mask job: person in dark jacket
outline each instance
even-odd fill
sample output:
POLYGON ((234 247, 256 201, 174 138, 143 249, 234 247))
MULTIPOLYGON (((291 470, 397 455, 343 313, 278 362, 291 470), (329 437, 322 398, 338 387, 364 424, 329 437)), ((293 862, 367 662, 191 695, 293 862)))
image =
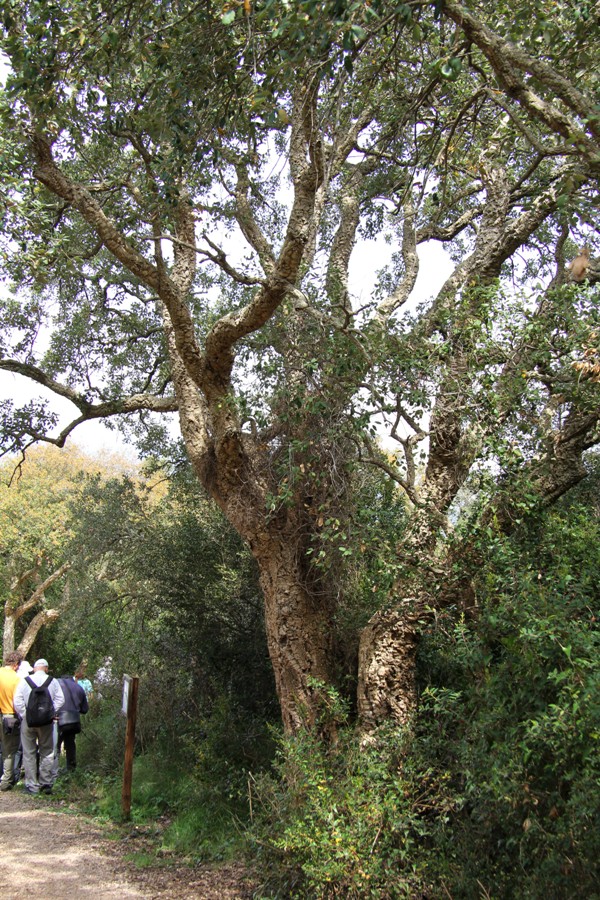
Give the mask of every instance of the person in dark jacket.
POLYGON ((76 769, 76 747, 75 740, 76 736, 81 730, 81 715, 88 712, 88 699, 85 691, 72 676, 63 676, 59 680, 65 699, 64 706, 59 710, 58 721, 57 764, 63 743, 65 748, 67 772, 76 769))

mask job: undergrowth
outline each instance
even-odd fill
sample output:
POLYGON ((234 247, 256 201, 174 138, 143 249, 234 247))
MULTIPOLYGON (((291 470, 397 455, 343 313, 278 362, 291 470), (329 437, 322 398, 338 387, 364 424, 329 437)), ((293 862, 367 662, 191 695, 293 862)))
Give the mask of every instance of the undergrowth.
MULTIPOLYGON (((240 855, 245 848, 245 830, 249 817, 247 771, 237 757, 239 746, 227 754, 224 739, 227 732, 224 722, 228 717, 223 709, 209 721, 203 722, 195 735, 162 735, 143 752, 138 751, 134 759, 130 819, 125 823, 122 807, 122 778, 124 747, 124 728, 112 706, 103 701, 92 706, 78 739, 78 767, 75 772, 58 778, 54 793, 100 821, 123 824, 133 836, 143 837, 140 860, 148 865, 148 853, 162 863, 172 860, 191 863, 229 860, 240 855)), ((264 740, 265 729, 256 728, 255 757, 266 754, 264 765, 268 765, 271 739, 264 740)))

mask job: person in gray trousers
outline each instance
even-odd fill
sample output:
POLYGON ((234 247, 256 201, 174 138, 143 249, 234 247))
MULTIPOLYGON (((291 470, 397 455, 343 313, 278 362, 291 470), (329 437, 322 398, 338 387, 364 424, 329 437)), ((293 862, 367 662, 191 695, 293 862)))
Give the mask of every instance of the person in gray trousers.
MULTIPOLYGON (((54 723, 38 726, 28 726, 26 717, 27 705, 32 689, 30 682, 40 687, 48 680, 48 662, 44 659, 40 659, 35 662, 32 675, 20 682, 16 689, 14 697, 14 708, 21 721, 21 737, 23 748, 23 758, 25 773, 25 792, 30 794, 51 793, 55 778, 54 767, 54 723), (37 755, 39 751, 39 780, 38 777, 38 764, 37 755)), ((64 694, 56 678, 51 678, 48 685, 55 717, 64 703, 64 694)))

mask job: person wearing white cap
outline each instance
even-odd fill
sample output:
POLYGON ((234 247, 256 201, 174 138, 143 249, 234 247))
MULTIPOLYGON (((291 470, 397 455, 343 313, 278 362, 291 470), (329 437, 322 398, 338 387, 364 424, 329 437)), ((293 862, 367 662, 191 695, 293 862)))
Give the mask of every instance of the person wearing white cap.
POLYGON ((31 692, 36 687, 46 686, 51 698, 54 717, 65 702, 63 692, 57 680, 48 675, 48 661, 40 658, 34 663, 33 674, 19 682, 14 697, 14 709, 21 719, 21 736, 23 748, 23 761, 25 772, 25 791, 30 794, 51 793, 55 778, 54 769, 54 729, 52 721, 43 725, 28 725, 27 720, 27 706, 31 692), (37 753, 39 749, 39 781, 37 769, 37 753))

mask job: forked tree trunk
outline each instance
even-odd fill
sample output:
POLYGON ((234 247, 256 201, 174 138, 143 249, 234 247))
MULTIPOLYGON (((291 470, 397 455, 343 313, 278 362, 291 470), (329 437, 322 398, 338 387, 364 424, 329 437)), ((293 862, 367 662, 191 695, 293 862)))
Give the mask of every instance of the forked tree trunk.
MULTIPOLYGON (((37 585, 29 597, 23 602, 13 598, 5 603, 3 633, 3 654, 15 650, 16 630, 16 624, 26 613, 45 601, 45 591, 68 572, 71 567, 71 563, 64 563, 37 585)), ((40 630, 45 626, 55 621, 60 615, 60 609, 42 609, 36 614, 27 627, 17 649, 24 654, 28 653, 40 630)), ((37 566, 17 581, 17 586, 22 585, 28 577, 39 571, 37 566)), ((68 595, 68 584, 65 588, 65 596, 63 604, 68 595)))
POLYGON ((24 657, 27 656, 41 629, 47 625, 57 620, 60 616, 60 610, 56 609, 44 609, 37 613, 27 627, 25 633, 18 646, 17 649, 24 657))
POLYGON ((248 544, 257 563, 264 602, 266 636, 284 728, 287 733, 293 733, 303 726, 314 726, 318 716, 319 692, 311 682, 330 684, 333 635, 329 598, 310 586, 306 571, 305 548, 302 539, 303 530, 291 511, 285 512, 277 522, 269 521, 266 509, 268 487, 256 473, 262 467, 247 452, 228 403, 220 401, 212 418, 222 436, 217 449, 207 434, 205 402, 182 365, 167 322, 166 328, 171 350, 174 379, 180 405, 180 424, 189 457, 200 480, 238 533, 248 544))
POLYGON ((20 617, 19 610, 15 611, 5 612, 3 635, 3 652, 4 656, 11 651, 17 650, 25 656, 27 655, 42 628, 56 621, 60 615, 60 609, 43 609, 36 614, 28 625, 22 638, 17 647, 15 647, 16 623, 20 617))

